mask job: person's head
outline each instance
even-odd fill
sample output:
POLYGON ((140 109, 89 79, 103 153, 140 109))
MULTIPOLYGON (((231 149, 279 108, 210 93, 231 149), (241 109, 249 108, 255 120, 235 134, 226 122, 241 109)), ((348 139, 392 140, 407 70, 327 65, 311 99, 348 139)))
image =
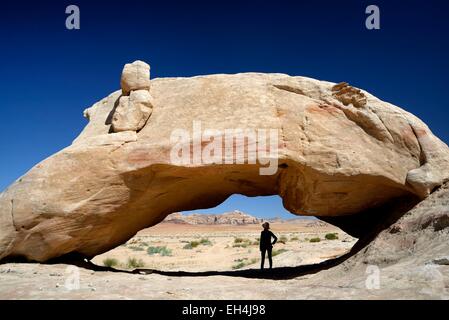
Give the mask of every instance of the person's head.
POLYGON ((262 225, 262 227, 265 229, 263 230, 268 230, 269 228, 269 223, 268 222, 264 222, 262 225))

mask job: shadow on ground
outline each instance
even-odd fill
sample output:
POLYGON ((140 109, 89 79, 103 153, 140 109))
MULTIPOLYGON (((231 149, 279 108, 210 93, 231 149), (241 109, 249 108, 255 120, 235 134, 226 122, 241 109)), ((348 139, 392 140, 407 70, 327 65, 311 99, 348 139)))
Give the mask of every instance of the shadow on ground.
POLYGON ((101 272, 112 272, 132 274, 156 274, 173 277, 196 277, 219 276, 225 276, 249 278, 263 279, 284 280, 292 279, 297 277, 316 273, 320 271, 328 269, 335 266, 348 258, 349 253, 334 259, 327 260, 317 264, 303 265, 291 267, 281 267, 277 268, 260 270, 261 269, 251 269, 223 271, 202 271, 198 272, 180 271, 167 271, 143 268, 131 270, 123 270, 110 267, 96 265, 90 261, 68 261, 66 262, 89 270, 101 272))

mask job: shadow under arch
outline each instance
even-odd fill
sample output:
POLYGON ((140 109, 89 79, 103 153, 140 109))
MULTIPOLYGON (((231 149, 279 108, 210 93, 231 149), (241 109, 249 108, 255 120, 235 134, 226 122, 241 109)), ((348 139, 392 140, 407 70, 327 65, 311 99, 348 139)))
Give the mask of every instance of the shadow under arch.
POLYGON ((79 260, 63 261, 59 260, 51 261, 51 264, 56 264, 64 262, 92 271, 105 272, 111 272, 129 274, 142 274, 140 275, 156 274, 171 277, 198 277, 221 276, 240 277, 258 279, 287 280, 310 274, 314 274, 320 271, 328 269, 337 265, 347 259, 350 255, 348 253, 337 258, 331 259, 315 264, 304 265, 289 267, 279 267, 271 269, 266 269, 262 270, 258 269, 231 270, 227 271, 168 271, 152 269, 142 268, 131 270, 124 270, 103 266, 97 265, 88 260, 79 260))

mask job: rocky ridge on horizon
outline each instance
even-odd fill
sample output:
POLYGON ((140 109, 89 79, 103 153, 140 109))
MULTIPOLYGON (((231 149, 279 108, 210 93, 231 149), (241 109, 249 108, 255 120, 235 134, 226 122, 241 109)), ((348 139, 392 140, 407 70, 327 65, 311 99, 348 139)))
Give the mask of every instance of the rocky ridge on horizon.
POLYGON ((190 214, 178 213, 174 213, 167 216, 161 223, 191 224, 194 225, 220 225, 224 224, 231 225, 237 225, 258 224, 263 222, 264 220, 245 213, 238 210, 233 210, 235 211, 226 212, 219 214, 206 214, 196 213, 190 214))

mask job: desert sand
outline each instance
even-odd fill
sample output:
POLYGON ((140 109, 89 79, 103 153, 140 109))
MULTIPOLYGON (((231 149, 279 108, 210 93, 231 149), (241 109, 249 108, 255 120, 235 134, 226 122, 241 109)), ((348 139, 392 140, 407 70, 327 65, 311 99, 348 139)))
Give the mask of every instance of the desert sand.
MULTIPOLYGON (((282 286, 274 280, 262 278, 270 275, 270 270, 264 270, 265 274, 255 274, 253 279, 246 279, 247 275, 237 273, 246 270, 250 272, 258 270, 260 266, 260 254, 257 242, 261 229, 260 224, 238 225, 191 225, 171 223, 162 223, 141 231, 126 243, 114 249, 95 257, 92 262, 99 266, 103 266, 107 260, 115 259, 117 264, 113 265, 113 269, 104 271, 80 267, 75 267, 80 276, 79 289, 71 290, 66 287, 66 283, 73 271, 73 266, 65 264, 44 264, 8 263, 0 265, 0 299, 217 299, 241 299, 280 298, 291 285, 296 286, 297 280, 281 280, 282 286), (161 253, 148 254, 150 248, 165 248, 161 253), (189 244, 196 241, 200 244, 191 249, 189 244), (207 272, 216 273, 210 276, 207 272)), ((290 223, 273 223, 270 228, 278 237, 278 242, 274 247, 274 271, 287 267, 295 267, 314 264, 343 255, 348 252, 357 240, 334 226, 315 220, 301 220, 290 223), (325 234, 335 234, 338 239, 326 240, 325 234), (319 238, 320 242, 309 242, 314 238, 319 238)))
MULTIPOLYGON (((129 259, 134 259, 143 263, 142 267, 153 269, 172 271, 207 271, 212 270, 221 271, 260 267, 260 254, 258 240, 262 228, 258 225, 186 225, 170 223, 164 223, 144 230, 139 233, 125 244, 94 258, 93 262, 98 265, 103 265, 106 259, 116 259, 118 263, 117 268, 126 269, 134 267, 126 265, 129 259), (158 251, 158 249, 163 252, 150 254, 148 250, 158 251), (195 245, 199 243, 196 247, 191 248, 191 244, 195 245)), ((305 264, 312 264, 340 256, 349 251, 356 240, 339 229, 331 225, 326 224, 322 226, 316 221, 305 220, 301 222, 272 224, 272 231, 277 235, 279 240, 274 247, 274 266, 281 267, 290 267, 305 264), (325 234, 335 233, 339 239, 325 241, 325 234), (321 242, 309 242, 314 238, 320 238, 321 242)))

